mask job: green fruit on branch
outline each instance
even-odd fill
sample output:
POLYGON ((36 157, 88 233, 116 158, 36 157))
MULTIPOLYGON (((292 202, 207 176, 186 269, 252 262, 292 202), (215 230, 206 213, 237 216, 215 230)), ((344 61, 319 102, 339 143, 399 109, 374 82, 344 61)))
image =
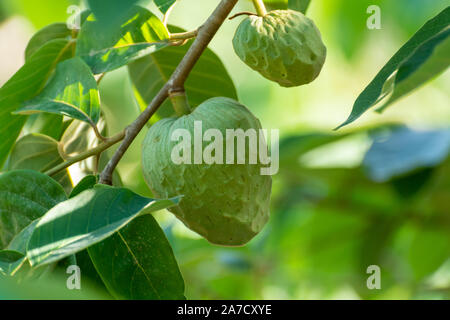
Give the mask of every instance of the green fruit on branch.
POLYGON ((276 82, 285 87, 292 87, 307 84, 317 78, 325 62, 327 50, 323 42, 319 31, 312 20, 299 12, 291 10, 274 10, 263 16, 250 16, 241 22, 235 34, 233 41, 233 46, 237 55, 249 66, 268 79, 276 82))
MULTIPOLYGON (((245 244, 261 231, 268 220, 272 179, 269 175, 261 175, 260 169, 264 166, 258 160, 256 164, 251 164, 249 147, 245 152, 245 164, 231 164, 227 160, 228 155, 227 146, 230 142, 230 138, 227 139, 227 129, 242 129, 245 133, 249 129, 254 129, 257 135, 261 127, 259 120, 245 107, 232 99, 224 98, 213 98, 201 104, 192 113, 176 118, 168 118, 161 120, 151 127, 143 144, 142 160, 144 176, 151 190, 160 198, 167 198, 179 195, 184 195, 179 205, 170 209, 187 227, 201 235, 213 244, 235 246, 245 244), (198 138, 198 127, 199 123, 203 133, 208 133, 209 129, 215 129, 216 136, 200 140, 200 146, 203 151, 200 157, 207 153, 208 147, 217 142, 215 151, 209 154, 217 157, 214 161, 198 158, 198 145, 194 145, 198 138), (192 161, 181 163, 173 160, 173 153, 182 141, 187 143, 187 148, 181 153, 192 161), (176 133, 189 132, 191 139, 173 139, 176 133), (217 139, 216 135, 221 135, 224 140, 217 139)), ((242 152, 237 141, 234 137, 235 145, 230 148, 232 159, 237 159, 237 152, 242 152)), ((266 141, 262 139, 257 151, 262 147, 267 151, 266 141)))

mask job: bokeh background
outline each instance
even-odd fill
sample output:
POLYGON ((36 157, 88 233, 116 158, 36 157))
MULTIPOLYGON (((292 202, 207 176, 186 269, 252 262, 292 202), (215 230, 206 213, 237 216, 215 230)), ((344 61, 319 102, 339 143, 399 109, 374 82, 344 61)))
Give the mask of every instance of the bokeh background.
MULTIPOLYGON (((270 222, 261 234, 243 248, 228 248, 213 246, 187 229, 167 212, 158 213, 158 218, 172 244, 186 283, 186 295, 190 299, 450 299, 450 80, 448 71, 419 90, 397 102, 381 114, 370 111, 349 127, 333 132, 334 128, 346 119, 356 98, 386 62, 425 22, 450 4, 449 0, 313 0, 308 13, 320 29, 328 49, 328 58, 321 75, 314 83, 298 88, 286 89, 268 81, 245 66, 233 52, 231 40, 241 17, 225 23, 210 47, 222 59, 236 86, 240 101, 251 109, 266 129, 280 129, 280 171, 274 178, 270 222), (382 30, 368 30, 366 8, 373 3, 381 8, 382 30), (369 290, 366 285, 367 269, 371 264, 381 267, 381 290, 369 290)), ((68 10, 69 5, 84 7, 83 1, 56 0, 0 0, 0 86, 24 63, 24 50, 33 33, 48 24, 67 20, 71 14, 68 10)), ((140 107, 133 94, 133 89, 125 68, 106 75, 101 85, 102 101, 109 113, 105 115, 111 131, 125 127, 138 115, 140 107)), ((170 23, 188 30, 196 28, 215 8, 217 0, 180 0, 170 18, 170 23)), ((118 168, 124 184, 141 194, 149 193, 143 181, 139 162, 142 133, 118 168)), ((253 11, 251 2, 242 0, 234 11, 253 11)), ((73 182, 80 178, 79 168, 71 168, 73 182)), ((160 12, 148 1, 143 1, 155 14, 160 12)))

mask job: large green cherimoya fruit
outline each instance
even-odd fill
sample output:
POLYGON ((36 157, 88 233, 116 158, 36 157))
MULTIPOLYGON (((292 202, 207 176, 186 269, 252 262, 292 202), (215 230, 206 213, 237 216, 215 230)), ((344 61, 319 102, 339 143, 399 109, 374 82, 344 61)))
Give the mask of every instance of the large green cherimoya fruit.
POLYGON ((327 50, 323 42, 319 31, 312 20, 299 12, 291 10, 274 10, 263 16, 250 16, 241 22, 234 36, 233 45, 236 53, 245 63, 268 79, 276 82, 285 87, 291 87, 303 85, 311 82, 317 78, 325 62, 327 50))
MULTIPOLYGON (((220 245, 235 246, 245 244, 261 231, 269 217, 269 207, 272 181, 270 176, 262 175, 260 170, 263 166, 258 159, 257 164, 249 164, 249 148, 246 142, 245 164, 226 164, 226 129, 255 129, 257 136, 262 124, 246 107, 231 99, 225 98, 212 98, 199 106, 190 114, 177 118, 169 118, 161 120, 151 127, 143 144, 142 160, 145 179, 155 195, 161 198, 167 198, 179 195, 184 195, 178 206, 168 209, 189 228, 198 233, 212 243, 220 245), (194 125, 201 121, 203 133, 216 128, 223 136, 223 164, 194 164, 194 125), (183 139, 172 141, 174 132, 178 129, 186 129, 192 138, 189 144, 193 164, 175 164, 171 156, 174 149, 183 139)), ((206 153, 207 147, 215 138, 201 144, 202 148, 206 153)), ((238 143, 235 138, 235 144, 232 156, 236 156, 238 143)), ((267 150, 266 140, 263 140, 262 145, 267 150)))

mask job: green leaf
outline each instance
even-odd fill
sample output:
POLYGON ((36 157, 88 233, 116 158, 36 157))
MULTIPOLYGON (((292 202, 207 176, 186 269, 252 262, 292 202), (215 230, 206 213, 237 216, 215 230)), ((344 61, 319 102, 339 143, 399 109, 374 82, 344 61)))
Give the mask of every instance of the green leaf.
POLYGON ((401 98, 407 95, 427 82, 441 74, 450 66, 450 55, 448 54, 450 51, 450 30, 446 30, 435 37, 420 47, 412 57, 400 68, 395 80, 395 86, 392 94, 384 105, 376 111, 382 112, 389 106, 401 98), (429 55, 429 59, 423 60, 424 56, 429 55))
MULTIPOLYGON (((135 92, 142 107, 146 107, 157 93, 168 80, 192 44, 183 46, 171 46, 162 51, 154 53, 148 56, 129 64, 129 70, 130 76, 135 87, 135 92)), ((185 85, 186 92, 191 106, 193 108, 210 98, 220 96, 237 99, 237 94, 232 80, 220 59, 212 50, 207 49, 196 64, 185 85)), ((161 118, 174 116, 175 112, 169 99, 161 107, 156 114, 161 118)), ((171 27, 172 32, 184 32, 181 28, 171 27)))
POLYGON ((70 194, 69 198, 73 198, 81 193, 86 190, 91 189, 97 184, 98 180, 97 176, 91 175, 87 175, 89 176, 84 177, 74 188, 70 194))
POLYGON ((49 177, 41 173, 29 170, 18 170, 0 174, 0 248, 5 248, 15 236, 32 222, 43 215, 58 203, 67 199, 65 192, 59 184, 49 177))
POLYGON ((118 27, 113 27, 110 32, 102 32, 103 27, 100 21, 92 21, 92 18, 88 19, 82 27, 79 35, 76 54, 85 60, 95 74, 98 74, 114 70, 123 66, 134 60, 161 49, 169 45, 168 39, 169 35, 167 30, 163 23, 153 14, 148 10, 141 7, 134 7, 129 16, 129 20, 118 27))
MULTIPOLYGON (((450 26, 450 7, 446 7, 442 12, 432 19, 427 22, 394 56, 390 60, 382 69, 364 91, 360 95, 357 99, 354 105, 351 113, 347 120, 336 129, 338 129, 353 122, 361 116, 366 111, 377 103, 382 95, 385 84, 402 66, 406 62, 413 56, 418 49, 425 50, 422 46, 427 42, 430 47, 434 44, 428 41, 450 26)), ((425 60, 427 58, 425 54, 425 60)))
POLYGON ((57 63, 68 58, 72 55, 72 50, 74 43, 62 39, 50 41, 29 58, 25 64, 0 90, 0 135, 3 139, 0 143, 0 166, 3 164, 10 150, 18 136, 25 122, 26 117, 10 114, 15 111, 21 103, 34 97, 42 90, 50 76, 57 63))
POLYGON ((105 239, 123 227, 143 212, 150 212, 163 209, 176 204, 179 199, 159 200, 141 197, 127 189, 99 185, 92 189, 86 190, 77 196, 59 204, 46 213, 40 220, 36 227, 28 246, 27 256, 32 266, 47 264, 59 260, 84 249, 105 239))
POLYGON ((289 0, 288 3, 288 8, 294 10, 302 12, 304 14, 306 14, 307 9, 308 9, 311 2, 311 0, 289 0))
POLYGON ((87 249, 77 252, 76 256, 77 264, 82 272, 83 281, 88 281, 97 287, 100 292, 100 290, 113 301, 114 298, 108 291, 100 276, 94 266, 90 257, 87 249))
POLYGON ((82 59, 76 57, 61 63, 57 66, 55 75, 40 95, 33 99, 23 103, 23 107, 17 110, 15 113, 25 115, 40 112, 45 112, 63 115, 89 123, 93 126, 99 120, 100 112, 100 99, 96 81, 88 66, 84 63, 82 59))
POLYGON ((7 248, 9 250, 13 250, 21 253, 26 256, 26 252, 29 240, 36 226, 40 219, 36 219, 26 227, 12 239, 10 243, 7 248))
MULTIPOLYGON (((23 137, 17 141, 11 153, 8 165, 8 170, 12 170, 27 169, 41 172, 43 173, 59 164, 63 162, 63 160, 58 151, 58 142, 50 137, 40 134, 30 134, 23 137)), ((67 170, 65 170, 52 177, 63 186, 65 190, 70 192, 72 185, 71 179, 68 175, 67 170)))
POLYGON ((12 273, 17 262, 23 259, 24 255, 24 254, 21 253, 16 251, 8 250, 1 250, 0 253, 0 275, 2 274, 9 275, 12 273))
POLYGON ((50 137, 56 140, 60 139, 63 131, 65 128, 64 124, 63 117, 59 115, 46 113, 42 113, 40 114, 35 114, 29 117, 23 129, 23 134, 39 133, 50 137))
POLYGON ((6 250, 17 252, 23 255, 18 259, 14 260, 10 262, 8 268, 8 272, 4 273, 11 275, 15 274, 23 265, 26 259, 26 251, 29 239, 30 239, 33 231, 39 220, 40 219, 36 219, 30 224, 26 227, 12 239, 6 250))
POLYGON ((151 215, 147 214, 137 218, 111 237, 88 249, 89 254, 96 268, 109 291, 118 299, 184 299, 184 282, 180 272, 171 247, 159 225, 151 215))
POLYGON ((29 42, 25 51, 25 55, 26 61, 45 44, 52 40, 58 39, 62 39, 71 40, 72 30, 68 29, 66 23, 55 23, 45 27, 37 32, 33 36, 29 42))
POLYGON ((88 0, 89 6, 97 19, 101 22, 105 29, 114 25, 119 25, 125 21, 129 14, 129 12, 139 0, 88 0))
POLYGON ((154 1, 156 5, 163 14, 165 14, 170 8, 172 6, 176 3, 177 0, 154 0, 154 1))

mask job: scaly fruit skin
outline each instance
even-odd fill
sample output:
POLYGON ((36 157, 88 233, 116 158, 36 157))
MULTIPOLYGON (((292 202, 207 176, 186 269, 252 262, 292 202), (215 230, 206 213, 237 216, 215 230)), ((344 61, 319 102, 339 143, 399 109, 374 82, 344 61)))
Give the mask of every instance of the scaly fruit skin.
POLYGON ((233 46, 236 53, 246 64, 269 80, 275 81, 284 87, 291 87, 303 85, 311 82, 317 78, 325 62, 327 50, 322 41, 321 35, 313 21, 301 13, 293 10, 273 10, 263 17, 257 16, 248 16, 238 27, 233 40, 233 46))
MULTIPOLYGON (((260 122, 248 109, 232 99, 224 98, 213 98, 198 106, 191 114, 177 118, 167 118, 160 121, 151 127, 143 144, 142 160, 144 176, 150 188, 156 196, 163 198, 184 195, 178 206, 168 209, 173 213, 189 228, 195 231, 214 244, 232 246, 243 245, 249 241, 262 230, 269 218, 269 207, 272 181, 270 176, 264 176, 260 174, 261 164, 249 164, 248 157, 248 142, 246 150, 246 164, 224 164, 194 164, 194 121, 202 121, 202 129, 204 134, 208 129, 217 129, 223 134, 223 155, 226 160, 226 130, 240 128, 244 130, 255 129, 257 134, 261 128, 260 122), (177 129, 187 129, 191 135, 191 145, 192 164, 175 164, 171 158, 172 149, 182 141, 171 141, 172 133, 177 129)), ((212 142, 203 142, 203 149, 212 142)))

